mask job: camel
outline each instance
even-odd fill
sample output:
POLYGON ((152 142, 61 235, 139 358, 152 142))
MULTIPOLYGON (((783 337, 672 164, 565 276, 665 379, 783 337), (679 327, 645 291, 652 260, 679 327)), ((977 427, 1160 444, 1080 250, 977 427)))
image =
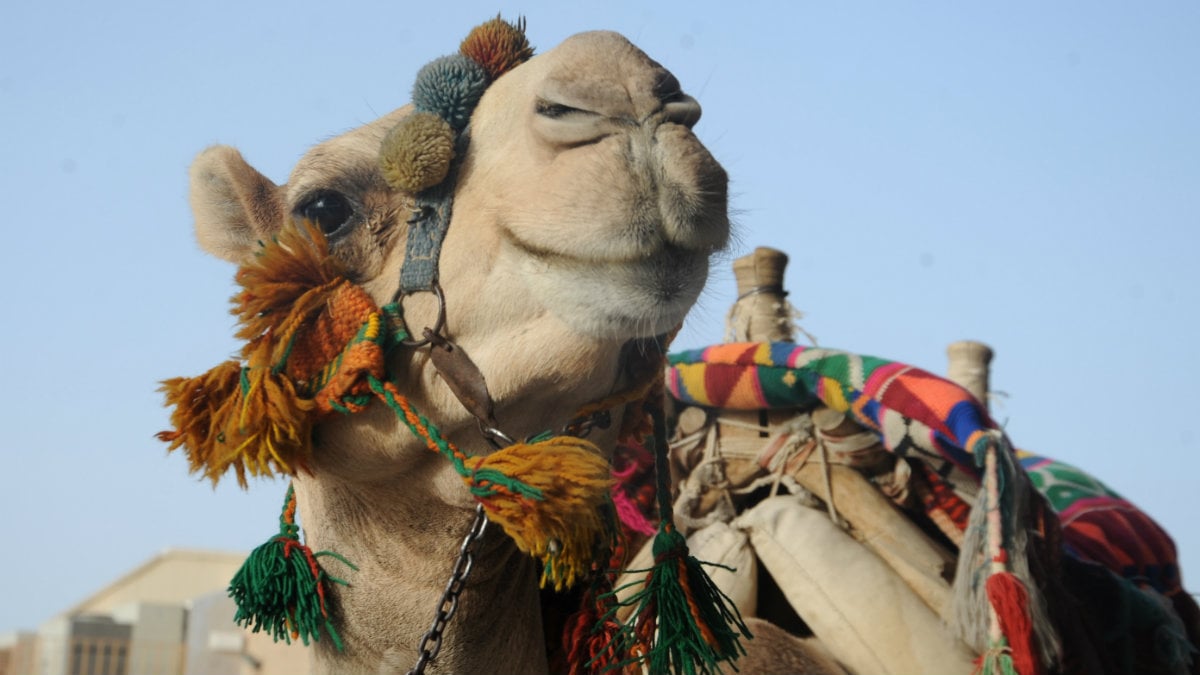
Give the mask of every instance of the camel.
MULTIPOLYGON (((678 327, 706 281, 710 257, 727 246, 727 174, 692 132, 702 110, 670 73, 617 33, 591 32, 578 35, 500 75, 482 94, 454 151, 464 153, 449 176, 453 213, 437 262, 437 292, 401 293, 403 319, 418 337, 425 326, 450 340, 484 380, 497 428, 482 435, 457 386, 425 349, 396 349, 386 365, 396 387, 468 455, 487 455, 497 438, 522 439, 566 424, 579 409, 632 385, 628 364, 651 338, 678 327)), ((323 639, 313 647, 316 670, 334 673, 403 672, 415 663, 476 505, 452 467, 408 433, 388 407, 373 404, 358 414, 328 418, 312 430, 313 457, 292 479, 306 543, 313 550, 332 550, 358 566, 355 572, 326 557, 321 564, 350 583, 329 585, 329 598, 344 650, 323 639)), ((196 236, 204 251, 239 265, 249 262, 295 218, 317 227, 344 273, 380 307, 396 298, 418 192, 442 179, 422 175, 410 189, 400 189, 380 153, 391 131, 418 114, 410 104, 310 149, 281 186, 255 170, 230 146, 204 149, 189 170, 196 236)), ((497 527, 487 527, 476 545, 475 562, 430 672, 542 673, 548 668, 535 564, 497 527)), ((836 673, 820 653, 799 646, 779 667, 836 673)), ((620 425, 592 427, 588 440, 611 452, 620 425)), ((794 640, 786 634, 763 625, 767 648, 794 640)))

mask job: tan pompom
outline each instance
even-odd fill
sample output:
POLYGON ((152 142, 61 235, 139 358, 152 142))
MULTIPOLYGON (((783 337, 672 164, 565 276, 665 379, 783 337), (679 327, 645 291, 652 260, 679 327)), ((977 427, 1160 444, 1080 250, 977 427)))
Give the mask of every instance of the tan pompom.
POLYGON ((384 138, 380 152, 380 165, 385 179, 395 189, 415 193, 436 185, 445 179, 454 155, 454 132, 448 123, 433 113, 416 112, 401 120, 384 138))

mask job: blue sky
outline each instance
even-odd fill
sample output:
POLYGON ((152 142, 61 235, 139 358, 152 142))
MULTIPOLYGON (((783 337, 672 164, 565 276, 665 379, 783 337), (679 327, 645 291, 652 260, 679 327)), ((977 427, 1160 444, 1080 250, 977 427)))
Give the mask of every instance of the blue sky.
MULTIPOLYGON (((209 488, 151 437, 167 423, 155 383, 165 377, 199 373, 235 351, 227 302, 233 268, 200 253, 192 238, 185 169, 198 150, 217 142, 235 145, 263 172, 279 182, 309 145, 402 105, 419 66, 454 49, 469 27, 496 14, 526 15, 533 44, 547 48, 580 29, 607 28, 622 32, 674 72, 706 109, 697 131, 730 172, 738 236, 731 258, 764 244, 791 254, 787 284, 821 345, 881 356, 944 373, 946 344, 969 337, 994 346, 993 388, 1004 393, 994 410, 1019 446, 1085 467, 1165 524, 1181 548, 1185 586, 1200 588, 1200 543, 1195 482, 1200 466, 1196 351, 1200 225, 1200 3, 792 3, 786 7, 744 2, 473 3, 311 2, 282 3, 42 2, 10 6, 0 54, 0 197, 9 226, 0 257, 6 386, 0 389, 0 531, 11 548, 0 563, 0 632, 39 624, 167 546, 249 549, 272 533, 283 482, 209 488)), ((688 348, 718 341, 734 284, 723 262, 676 345, 688 348)))

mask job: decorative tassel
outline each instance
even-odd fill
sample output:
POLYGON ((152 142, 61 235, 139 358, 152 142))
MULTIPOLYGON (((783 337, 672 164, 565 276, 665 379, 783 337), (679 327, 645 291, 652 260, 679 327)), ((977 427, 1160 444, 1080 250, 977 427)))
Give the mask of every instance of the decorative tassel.
POLYGON ((957 627, 965 641, 983 652, 977 673, 1015 673, 1019 675, 1041 675, 1045 667, 1058 660, 1059 644, 1053 626, 1047 618, 1042 598, 1035 595, 1037 587, 1031 572, 1028 557, 1036 554, 1028 547, 1028 535, 1024 529, 1033 505, 1032 487, 1017 465, 1007 441, 999 431, 976 432, 967 442, 982 469, 982 485, 960 552, 956 583, 957 627))
POLYGON ((594 673, 620 673, 625 669, 617 670, 623 660, 616 650, 622 629, 621 625, 613 616, 613 596, 594 588, 583 597, 580 610, 569 617, 564 628, 563 644, 569 666, 568 675, 590 675, 594 673))
POLYGON ((449 459, 477 500, 482 503, 490 519, 502 527, 520 549, 539 559, 543 565, 542 585, 552 584, 557 591, 573 585, 576 579, 590 569, 596 553, 596 547, 610 522, 606 516, 611 480, 609 464, 597 447, 588 440, 570 436, 553 437, 515 444, 483 457, 469 457, 442 435, 391 383, 368 378, 371 389, 427 447, 449 459))
POLYGON ((184 446, 192 472, 201 472, 215 484, 232 467, 242 488, 247 486, 246 477, 293 473, 310 465, 315 403, 301 389, 320 374, 325 364, 336 359, 375 308, 366 293, 343 278, 329 253, 322 233, 308 222, 282 229, 276 240, 264 246, 256 258, 239 269, 237 279, 243 290, 232 298, 240 326, 236 337, 247 341, 239 361, 228 361, 197 377, 166 380, 161 388, 172 411, 172 430, 156 434, 172 450, 184 446), (340 316, 330 316, 336 305, 340 316))
POLYGON ((651 673, 719 673, 719 661, 733 661, 746 653, 738 638, 752 636, 735 606, 711 580, 698 560, 689 554, 686 539, 674 526, 671 498, 665 422, 661 405, 653 405, 654 401, 661 400, 661 385, 652 391, 644 407, 652 422, 653 435, 646 440, 655 450, 656 487, 660 524, 652 548, 655 560, 643 588, 619 604, 636 607, 632 624, 625 626, 619 639, 622 650, 629 655, 624 664, 644 660, 651 673))
POLYGON ((1032 623, 1029 616, 1028 593, 1025 587, 1015 576, 1007 572, 999 572, 989 575, 986 584, 987 597, 999 623, 999 627, 1009 646, 1009 656, 1014 670, 1022 675, 1041 675, 1041 665, 1035 654, 1035 647, 1032 623))
POLYGON ((236 361, 227 361, 199 376, 191 378, 173 378, 163 382, 159 390, 165 394, 166 405, 174 407, 171 416, 173 431, 161 431, 156 436, 159 440, 169 443, 168 451, 173 451, 181 446, 185 447, 189 463, 189 471, 193 473, 203 471, 215 483, 223 471, 213 472, 208 461, 216 455, 215 447, 224 441, 220 434, 225 425, 217 420, 227 414, 226 409, 239 390, 241 364, 236 361))
POLYGON ((751 636, 735 606, 713 582, 702 568, 702 563, 688 553, 686 539, 670 524, 664 524, 653 542, 655 565, 649 572, 644 588, 626 601, 636 604, 634 630, 639 642, 650 639, 646 662, 651 673, 704 673, 719 672, 718 661, 732 661, 746 653, 739 641, 739 635, 751 636))
POLYGON ((334 557, 352 570, 358 569, 339 554, 327 551, 314 553, 299 540, 299 528, 295 522, 296 501, 293 487, 289 485, 283 512, 280 518, 280 533, 253 551, 231 581, 228 592, 237 605, 235 622, 256 632, 266 630, 276 642, 282 639, 289 643, 298 637, 307 646, 311 640, 319 641, 322 627, 341 651, 342 643, 330 617, 327 594, 327 582, 349 585, 347 581, 328 574, 320 567, 317 559, 324 556, 334 557))
POLYGON ((575 584, 576 579, 590 571, 601 536, 610 526, 611 519, 605 519, 611 481, 608 462, 593 443, 582 438, 559 436, 536 442, 515 444, 483 457, 472 459, 473 471, 463 479, 483 505, 490 520, 500 525, 520 549, 543 561, 542 587, 551 584, 558 591, 575 584))
POLYGON ((988 648, 976 661, 976 672, 980 675, 1022 675, 1016 671, 1007 642, 1002 639, 988 648))
POLYGON ((248 368, 230 360, 195 378, 178 378, 166 381, 161 389, 166 394, 167 404, 176 406, 171 416, 175 431, 161 432, 156 437, 169 443, 169 451, 184 445, 192 472, 201 472, 215 484, 230 467, 235 469, 240 486, 247 487, 246 475, 272 475, 276 472, 293 473, 295 466, 306 467, 311 454, 310 437, 313 402, 299 398, 292 382, 267 368, 248 368))

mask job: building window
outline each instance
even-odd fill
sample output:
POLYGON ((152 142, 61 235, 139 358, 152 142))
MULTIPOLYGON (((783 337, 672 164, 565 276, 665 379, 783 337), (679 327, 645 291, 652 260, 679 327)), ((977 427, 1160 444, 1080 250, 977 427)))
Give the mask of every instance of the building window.
POLYGON ((112 644, 106 644, 103 648, 100 675, 115 675, 111 669, 112 644))
POLYGON ((97 675, 96 671, 97 661, 97 645, 93 641, 88 647, 88 654, 86 662, 86 675, 97 675))
POLYGON ((121 645, 117 647, 117 655, 116 668, 113 675, 126 675, 126 646, 121 645))
POLYGON ((82 665, 83 647, 81 643, 77 643, 72 646, 72 653, 68 671, 69 675, 82 675, 82 665))

